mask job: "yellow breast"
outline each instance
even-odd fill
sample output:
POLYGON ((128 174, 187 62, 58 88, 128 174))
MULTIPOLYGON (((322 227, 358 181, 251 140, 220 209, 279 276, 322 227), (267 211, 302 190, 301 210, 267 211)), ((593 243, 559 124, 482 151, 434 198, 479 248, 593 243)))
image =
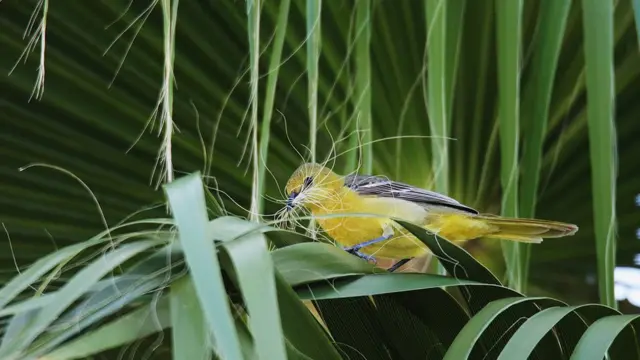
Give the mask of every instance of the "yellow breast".
POLYGON ((395 236, 386 241, 363 248, 360 252, 382 258, 392 258, 397 259, 422 255, 428 250, 424 244, 393 222, 390 218, 399 218, 415 223, 423 223, 427 214, 425 209, 416 204, 399 199, 387 198, 363 197, 358 195, 350 189, 345 188, 338 198, 342 201, 337 201, 334 197, 311 208, 312 213, 317 216, 336 214, 347 214, 343 216, 333 218, 317 219, 318 223, 327 234, 339 244, 343 246, 353 246, 382 236, 386 227, 393 227, 395 236), (356 215, 348 215, 356 213, 382 215, 378 217, 360 217, 356 215))

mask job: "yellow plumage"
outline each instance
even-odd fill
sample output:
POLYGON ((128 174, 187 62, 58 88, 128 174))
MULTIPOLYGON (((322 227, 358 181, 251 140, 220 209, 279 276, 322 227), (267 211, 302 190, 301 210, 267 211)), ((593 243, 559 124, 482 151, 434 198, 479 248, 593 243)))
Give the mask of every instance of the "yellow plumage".
POLYGON ((286 186, 290 207, 303 206, 317 217, 317 222, 327 234, 342 246, 351 247, 389 234, 389 239, 361 248, 361 253, 379 258, 404 259, 423 255, 429 250, 424 244, 395 223, 389 218, 397 218, 421 225, 426 229, 452 241, 462 241, 485 237, 538 244, 542 239, 572 235, 578 230, 575 225, 543 220, 506 218, 492 215, 482 215, 450 198, 400 183, 380 180, 382 178, 366 177, 357 185, 357 178, 351 178, 352 183, 346 185, 345 178, 318 164, 304 164, 293 173, 286 186), (380 217, 343 216, 324 219, 320 216, 335 214, 359 214, 378 214, 380 217))

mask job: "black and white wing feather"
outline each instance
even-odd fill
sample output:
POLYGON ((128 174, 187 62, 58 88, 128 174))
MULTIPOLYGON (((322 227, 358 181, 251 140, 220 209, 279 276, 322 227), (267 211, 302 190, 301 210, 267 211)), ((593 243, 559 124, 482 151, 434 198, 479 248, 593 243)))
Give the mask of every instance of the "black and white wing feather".
POLYGON ((425 206, 440 206, 474 214, 479 214, 476 210, 466 206, 451 198, 441 194, 412 186, 404 183, 393 181, 381 176, 361 175, 349 175, 345 177, 345 185, 358 193, 358 194, 401 199, 409 201, 425 206))

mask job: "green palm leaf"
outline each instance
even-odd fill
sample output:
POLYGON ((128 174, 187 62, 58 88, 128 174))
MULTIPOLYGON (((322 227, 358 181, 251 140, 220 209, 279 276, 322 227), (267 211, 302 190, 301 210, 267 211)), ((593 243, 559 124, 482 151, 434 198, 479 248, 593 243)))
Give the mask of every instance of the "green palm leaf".
MULTIPOLYGON (((110 249, 95 263, 80 271, 69 281, 69 285, 49 294, 51 301, 31 306, 28 310, 17 311, 5 329, 1 350, 10 358, 37 356, 59 359, 71 359, 98 353, 171 326, 178 344, 174 346, 174 357, 209 356, 213 352, 237 352, 236 358, 248 356, 286 358, 292 356, 334 358, 349 356, 392 358, 420 355, 442 358, 469 358, 495 356, 507 357, 509 353, 526 346, 534 358, 556 358, 567 352, 579 354, 593 333, 606 331, 610 340, 599 342, 599 351, 607 351, 611 345, 631 347, 640 354, 640 349, 630 326, 635 317, 622 318, 616 310, 596 305, 571 307, 557 300, 541 297, 525 297, 480 274, 488 271, 461 248, 408 223, 401 223, 440 256, 446 254, 449 261, 442 262, 450 275, 461 268, 466 277, 413 273, 381 274, 361 260, 325 244, 308 243, 299 235, 299 243, 280 248, 273 255, 274 272, 248 278, 241 275, 261 262, 249 260, 252 252, 264 252, 260 247, 244 245, 259 242, 265 227, 227 216, 203 225, 205 238, 222 240, 213 252, 207 252, 205 246, 193 240, 195 223, 188 227, 178 226, 179 237, 172 237, 170 246, 159 247, 158 254, 144 259, 135 266, 123 268, 123 276, 135 280, 145 279, 158 261, 164 259, 164 269, 169 269, 183 257, 190 271, 188 276, 166 277, 152 289, 137 293, 125 303, 120 300, 123 289, 111 288, 90 302, 106 309, 127 309, 126 315, 110 321, 102 309, 102 316, 90 316, 90 311, 78 311, 66 300, 71 286, 83 282, 84 288, 73 293, 82 298, 90 294, 86 275, 102 276, 93 270, 109 259, 117 259, 137 248, 148 247, 149 241, 141 239, 110 249), (216 322, 208 325, 211 332, 205 332, 209 292, 199 290, 212 285, 210 279, 197 276, 199 258, 192 255, 193 248, 204 254, 219 254, 220 274, 232 280, 221 294, 233 305, 231 329, 227 329, 220 312, 231 309, 224 306, 215 308, 216 322), (56 340, 74 329, 65 325, 75 317, 94 330, 79 335, 71 341, 56 340), (124 329, 150 311, 150 306, 155 306, 159 317, 153 328, 144 321, 138 322, 135 333, 124 329), (40 318, 51 318, 53 308, 67 310, 68 319, 63 318, 42 328, 40 318), (320 276, 297 258, 320 258, 315 266, 326 271, 320 276), (320 317, 315 319, 303 305, 302 299, 313 299, 320 317), (574 312, 583 319, 580 323, 560 321, 574 312), (269 287, 277 294, 277 302, 265 299, 269 287), (170 283, 170 302, 160 293, 170 283), (228 335, 237 337, 237 342, 220 343, 228 335), (460 290, 461 299, 443 289, 460 290), (241 224, 247 225, 239 232, 231 232, 241 224), (294 272, 296 276, 283 277, 278 274, 294 272), (90 350, 86 343, 101 342, 90 350), (16 337, 17 332, 37 335, 16 337), (168 250, 175 256, 158 256, 168 250), (531 333, 530 328, 536 330, 536 336, 523 336, 531 333), (213 341, 209 343, 207 334, 213 334, 213 341), (251 283, 258 278, 265 284, 251 283), (322 320, 327 332, 317 323, 322 320), (260 345, 261 338, 271 340, 260 345), (281 321, 282 331, 276 329, 281 321)), ((192 213, 204 199, 200 177, 195 174, 176 181, 167 189, 175 214, 192 213)), ((613 358, 623 358, 619 348, 610 348, 613 358)), ((176 215, 177 224, 185 220, 184 216, 176 215)), ((84 303, 81 309, 89 309, 93 306, 84 303)))
POLYGON ((116 355, 137 341, 156 358, 224 354, 231 358, 391 358, 471 356, 507 358, 522 351, 544 359, 560 356, 622 358, 622 350, 636 348, 634 320, 615 310, 613 269, 617 264, 631 266, 640 247, 636 237, 637 152, 638 30, 637 1, 386 1, 179 2, 167 1, 52 2, 46 0, 0 1, 1 94, 0 99, 0 219, 8 236, 0 245, 0 311, 3 340, 0 351, 5 357, 26 356, 71 359, 111 350, 116 355), (283 184, 301 161, 326 161, 336 169, 379 174, 445 193, 484 212, 553 219, 578 224, 578 234, 532 247, 502 243, 491 239, 470 241, 461 248, 409 224, 401 223, 428 245, 449 277, 426 274, 387 274, 324 243, 244 219, 268 221, 281 206, 283 184), (194 171, 204 175, 170 183, 176 190, 167 207, 160 184, 194 171), (598 301, 610 307, 565 305, 598 301), (444 311, 425 309, 428 300, 444 311), (169 336, 181 344, 170 349, 168 340, 169 336), (316 318, 307 310, 315 305, 316 318))

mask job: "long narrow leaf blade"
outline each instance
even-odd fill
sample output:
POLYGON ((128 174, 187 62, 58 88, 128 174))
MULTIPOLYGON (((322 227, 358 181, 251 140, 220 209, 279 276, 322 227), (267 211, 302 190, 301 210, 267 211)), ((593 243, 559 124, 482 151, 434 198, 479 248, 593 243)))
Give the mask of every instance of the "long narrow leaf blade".
MULTIPOLYGON (((587 330, 583 335, 571 356, 570 360, 597 359, 601 359, 605 357, 607 352, 618 336, 633 323, 638 324, 639 315, 618 315, 604 318, 597 321, 591 326, 587 330)), ((635 333, 636 339, 635 349, 628 348, 623 350, 629 351, 633 351, 634 355, 629 355, 627 351, 627 358, 638 358, 640 355, 640 349, 637 342, 637 333, 635 333)))
MULTIPOLYGON (((520 196, 519 215, 524 218, 533 218, 535 214, 535 209, 538 193, 543 142, 545 138, 554 80, 566 23, 571 5, 571 0, 543 0, 540 5, 540 13, 539 28, 540 34, 532 62, 530 91, 525 94, 525 103, 528 99, 532 107, 532 112, 527 123, 527 131, 523 135, 524 146, 522 164, 522 184, 520 196)), ((523 290, 526 290, 530 258, 531 244, 521 244, 521 263, 523 284, 523 290)))
POLYGON ((253 221, 259 219, 263 194, 259 193, 263 190, 260 185, 260 176, 261 168, 267 165, 261 162, 259 150, 258 135, 258 109, 259 105, 258 94, 259 84, 260 32, 261 0, 247 0, 247 30, 249 39, 250 67, 250 86, 251 134, 250 132, 251 140, 253 176, 253 183, 251 189, 252 196, 251 200, 250 217, 253 221))
POLYGON ((296 294, 280 275, 276 271, 276 284, 278 295, 278 302, 280 306, 280 312, 282 319, 283 330, 287 337, 288 343, 296 349, 302 354, 313 359, 317 359, 338 360, 342 358, 329 337, 309 310, 300 300, 296 294))
POLYGON ((639 42, 640 40, 640 0, 632 0, 633 2, 633 8, 635 20, 636 30, 639 42))
POLYGON ((261 234, 251 234, 236 240, 224 243, 224 247, 232 261, 235 273, 249 313, 249 323, 253 336, 258 356, 262 359, 282 359, 286 358, 285 342, 281 324, 275 284, 275 277, 273 263, 268 251, 265 237, 261 234))
POLYGON ((165 187, 171 209, 175 217, 181 243, 187 263, 191 272, 197 294, 210 332, 215 337, 215 345, 224 357, 230 359, 242 359, 241 349, 233 318, 223 282, 213 240, 208 237, 207 225, 208 223, 203 185, 199 172, 192 174, 176 180, 165 187))
MULTIPOLYGON (((286 336, 289 352, 293 347, 302 354, 312 358, 335 359, 339 358, 335 348, 331 344, 328 339, 311 314, 284 279, 278 272, 272 269, 274 275, 278 310, 262 309, 273 314, 259 314, 260 319, 251 327, 258 327, 260 331, 266 330, 271 331, 281 339, 286 336), (279 322, 272 316, 279 313, 282 331, 274 330, 270 327, 278 324, 264 326, 260 324, 275 323, 279 322)), ((254 243, 263 239, 254 237, 261 234, 261 230, 269 228, 255 223, 228 216, 216 219, 210 222, 210 229, 216 240, 223 241, 226 250, 221 258, 226 271, 233 274, 238 281, 255 281, 245 279, 255 275, 255 271, 263 274, 264 262, 259 265, 260 270, 253 269, 252 264, 256 259, 262 262, 262 256, 265 252, 264 244, 254 243), (258 245, 259 249, 251 249, 254 253, 248 258, 243 258, 243 248, 248 251, 248 247, 254 247, 258 245), (250 240, 239 247, 230 245, 244 237, 250 240)), ((266 284, 245 284, 244 287, 251 286, 257 287, 243 296, 252 296, 248 310, 251 317, 251 311, 260 311, 261 305, 256 300, 262 300, 255 295, 262 291, 268 294, 269 290, 262 290, 266 284)), ((270 336, 261 336, 263 346, 267 346, 270 336)), ((273 299, 267 299, 267 305, 273 304, 273 299)), ((308 243, 304 245, 321 245, 317 243, 308 243)), ((303 282, 308 280, 297 278, 303 282)), ((266 281, 267 286, 271 281, 266 281)), ((290 249, 286 247, 281 250, 290 249)))
POLYGON ((84 359, 99 352, 120 346, 130 344, 151 334, 161 331, 171 324, 169 301, 169 297, 165 296, 158 301, 138 309, 130 313, 118 318, 79 338, 63 345, 63 346, 48 354, 44 358, 51 360, 61 360, 84 359))
POLYGON ((105 275, 130 258, 160 243, 156 240, 148 240, 124 245, 101 256, 91 264, 84 268, 59 290, 56 299, 43 307, 16 338, 4 337, 0 349, 0 358, 10 359, 14 356, 23 353, 28 345, 47 329, 50 324, 69 306, 78 299, 105 275))
POLYGON ((339 280, 332 284, 317 282, 312 285, 302 286, 297 289, 298 295, 305 300, 315 300, 348 298, 402 292, 439 287, 474 285, 487 285, 468 280, 461 280, 450 277, 432 274, 398 273, 400 274, 389 274, 367 275, 354 279, 349 279, 339 280))
MULTIPOLYGON (((569 307, 551 307, 543 310, 532 316, 518 329, 505 346, 497 360, 505 360, 512 359, 516 357, 528 357, 545 335, 549 332, 563 319, 583 307, 599 307, 593 304, 588 305, 569 307)), ((581 330, 573 328, 577 332, 581 330)), ((586 330, 586 323, 583 328, 586 330)))
POLYGON ((207 359, 211 357, 211 348, 206 324, 202 315, 202 309, 199 303, 193 282, 190 276, 186 276, 171 285, 170 307, 172 330, 172 341, 173 359, 181 359, 185 360, 194 359, 207 359))
POLYGON ((478 341, 483 333, 491 324, 497 318, 501 315, 517 305, 529 302, 546 301, 555 301, 552 299, 539 297, 533 298, 515 297, 517 298, 506 298, 492 302, 479 312, 468 322, 455 339, 445 355, 444 360, 465 359, 469 358, 475 345, 478 341))
MULTIPOLYGON (((518 171, 519 135, 520 72, 522 5, 522 0, 496 0, 497 26, 498 67, 499 101, 499 113, 501 160, 502 206, 501 212, 503 216, 518 217, 518 171)), ((524 281, 520 260, 520 243, 514 242, 502 242, 507 265, 508 284, 518 291, 522 290, 524 281)))
POLYGON ((319 62, 321 47, 321 18, 322 0, 306 0, 306 26, 308 38, 306 43, 307 53, 308 98, 309 132, 310 162, 316 162, 316 155, 318 107, 319 62))
POLYGON ((446 23, 447 1, 435 0, 427 0, 427 47, 428 61, 427 102, 429 123, 432 137, 432 169, 434 180, 434 190, 443 194, 448 194, 449 182, 449 149, 447 137, 449 128, 448 124, 449 120, 448 107, 449 102, 448 95, 452 95, 447 90, 448 65, 445 58, 447 53, 446 48, 446 23))
POLYGON ((587 100, 587 114, 591 163, 594 223, 598 264, 598 281, 600 300, 603 304, 615 308, 617 304, 614 294, 614 281, 613 277, 616 257, 616 243, 615 232, 616 216, 615 209, 617 168, 616 139, 614 123, 614 84, 613 2, 597 0, 582 0, 583 10, 587 100), (597 28, 592 24, 598 24, 597 28))
POLYGON ((0 309, 10 302, 16 296, 45 274, 62 263, 65 263, 84 250, 92 246, 109 241, 108 232, 105 231, 86 241, 63 248, 40 259, 30 266, 27 270, 22 272, 8 283, 0 289, 0 309))
POLYGON ((287 29, 290 4, 290 0, 282 0, 280 4, 278 16, 276 24, 275 37, 269 64, 269 69, 263 107, 263 114, 260 134, 259 149, 259 157, 257 187, 256 192, 259 198, 256 210, 258 214, 262 214, 264 206, 264 199, 266 175, 268 154, 271 129, 271 122, 273 113, 274 103, 282 52, 286 30, 287 29))
POLYGON ((373 171, 373 151, 372 147, 373 135, 373 128, 371 108, 371 60, 370 56, 371 36, 371 0, 358 0, 356 3, 357 8, 356 23, 356 30, 357 38, 355 39, 356 85, 356 102, 357 122, 365 131, 363 138, 362 151, 362 162, 361 171, 366 174, 371 174, 373 171))

